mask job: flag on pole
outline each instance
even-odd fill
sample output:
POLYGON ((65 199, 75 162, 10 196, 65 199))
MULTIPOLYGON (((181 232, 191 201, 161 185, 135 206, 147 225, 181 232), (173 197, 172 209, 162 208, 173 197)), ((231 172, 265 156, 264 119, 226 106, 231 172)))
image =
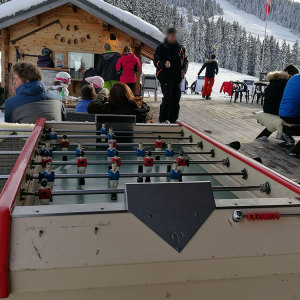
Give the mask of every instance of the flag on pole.
POLYGON ((271 8, 272 0, 267 0, 266 7, 266 20, 267 20, 269 15, 271 11, 271 8))

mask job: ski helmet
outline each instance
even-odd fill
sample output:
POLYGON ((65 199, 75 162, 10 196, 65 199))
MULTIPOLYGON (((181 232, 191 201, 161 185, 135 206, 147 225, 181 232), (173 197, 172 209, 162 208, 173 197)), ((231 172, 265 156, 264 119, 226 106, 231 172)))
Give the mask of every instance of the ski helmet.
POLYGON ((71 83, 71 76, 66 72, 60 72, 56 74, 56 81, 58 81, 64 84, 68 84, 67 85, 71 83))

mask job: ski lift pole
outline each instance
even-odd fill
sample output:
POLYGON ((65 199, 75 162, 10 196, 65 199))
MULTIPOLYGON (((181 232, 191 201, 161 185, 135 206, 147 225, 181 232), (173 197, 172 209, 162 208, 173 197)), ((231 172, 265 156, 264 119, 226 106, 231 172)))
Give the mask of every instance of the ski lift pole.
POLYGON ((264 66, 265 47, 266 45, 267 29, 268 21, 271 8, 271 4, 272 0, 267 0, 266 7, 266 16, 265 29, 263 45, 262 61, 261 64, 261 72, 263 72, 264 66))

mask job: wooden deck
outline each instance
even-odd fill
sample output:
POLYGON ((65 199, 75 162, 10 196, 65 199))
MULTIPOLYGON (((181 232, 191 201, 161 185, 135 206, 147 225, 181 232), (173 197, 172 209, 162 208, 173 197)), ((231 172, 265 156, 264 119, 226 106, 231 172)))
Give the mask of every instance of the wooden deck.
MULTIPOLYGON (((257 123, 255 113, 262 110, 262 106, 243 103, 229 103, 229 99, 205 101, 203 100, 183 100, 181 102, 180 120, 184 121, 203 131, 219 141, 225 144, 235 141, 240 141, 242 146, 240 151, 250 157, 260 157, 265 165, 271 168, 287 177, 300 183, 300 159, 290 157, 288 148, 281 146, 275 138, 275 134, 271 136, 268 142, 263 142, 255 140, 256 137, 264 128, 257 123)), ((145 99, 153 109, 155 115, 158 115, 160 100, 156 103, 151 99, 145 99)))

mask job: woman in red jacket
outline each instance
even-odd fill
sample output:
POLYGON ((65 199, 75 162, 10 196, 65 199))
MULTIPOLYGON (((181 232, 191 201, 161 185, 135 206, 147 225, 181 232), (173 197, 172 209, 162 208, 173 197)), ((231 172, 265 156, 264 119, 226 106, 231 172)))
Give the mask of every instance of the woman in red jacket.
POLYGON ((117 71, 122 73, 121 77, 120 78, 120 82, 127 84, 131 89, 134 93, 135 86, 137 79, 135 74, 139 71, 141 70, 141 65, 139 60, 132 51, 132 50, 130 46, 126 46, 125 48, 124 46, 124 52, 119 59, 116 65, 116 69, 117 71))

